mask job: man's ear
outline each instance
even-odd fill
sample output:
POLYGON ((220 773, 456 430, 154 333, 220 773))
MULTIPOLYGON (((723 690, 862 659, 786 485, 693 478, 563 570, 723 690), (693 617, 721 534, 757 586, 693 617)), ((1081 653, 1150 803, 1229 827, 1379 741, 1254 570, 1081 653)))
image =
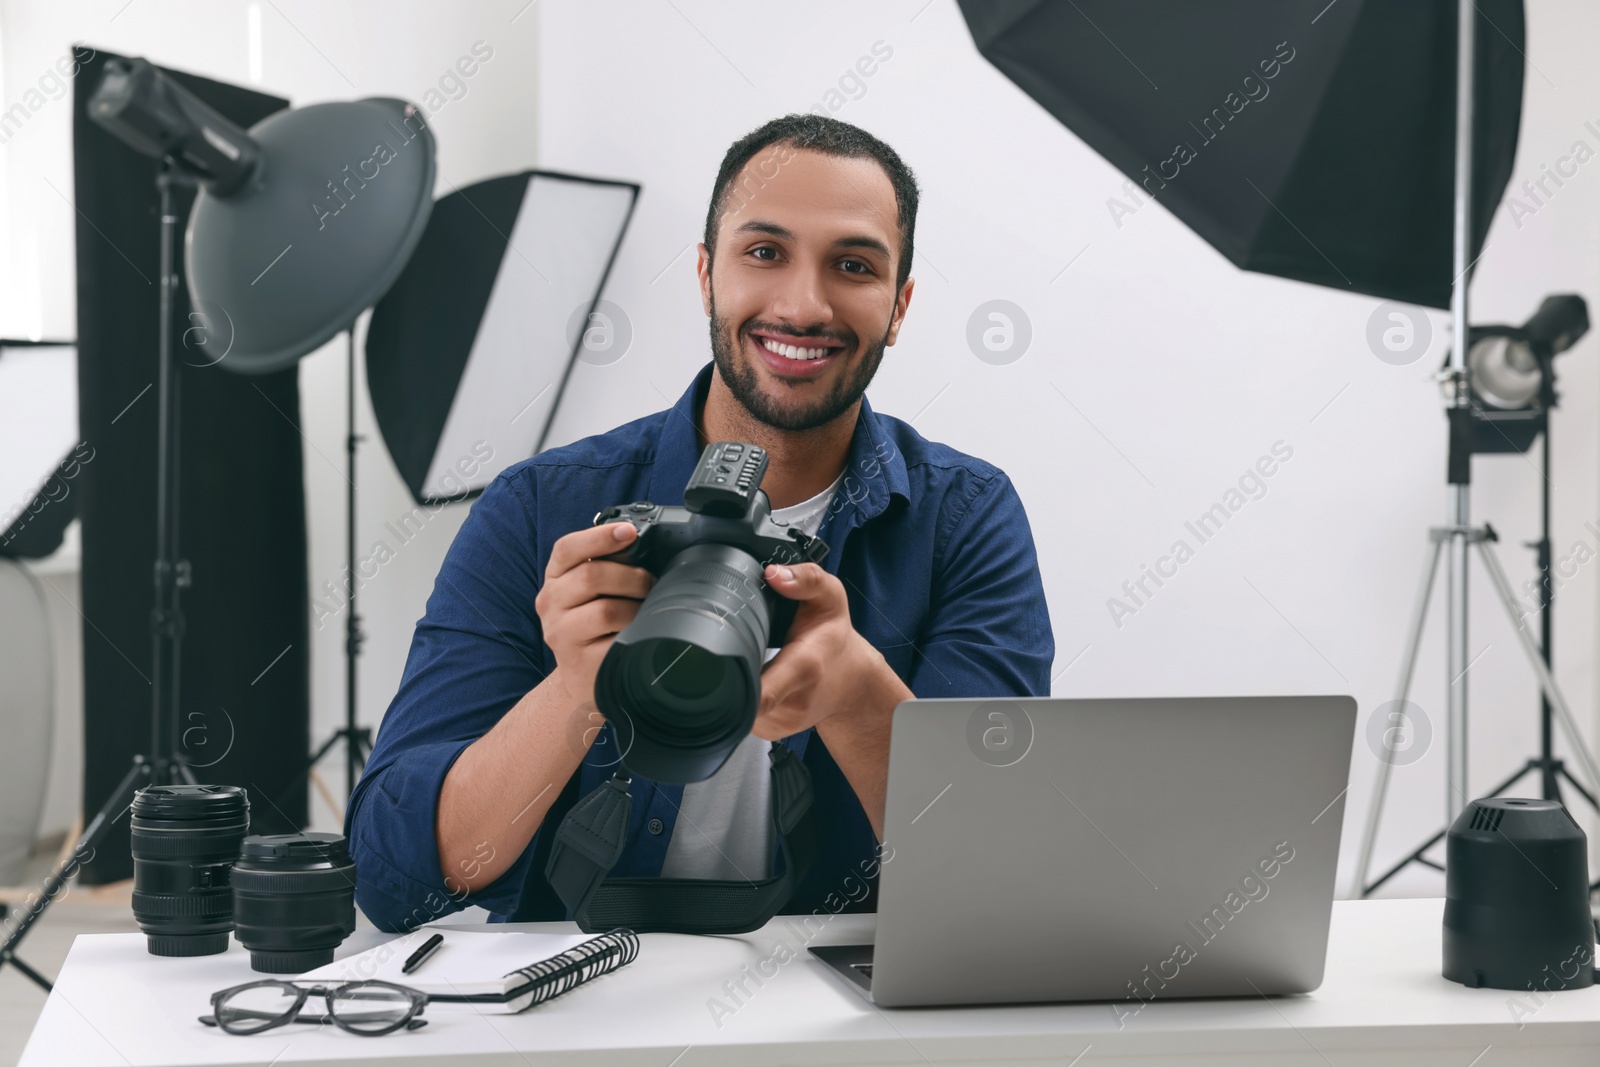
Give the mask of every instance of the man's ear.
POLYGON ((696 269, 702 298, 703 313, 709 318, 711 314, 711 280, 712 260, 711 253, 702 241, 698 246, 696 269))
POLYGON ((894 309, 891 324, 886 337, 885 346, 893 346, 896 342, 899 330, 903 322, 911 297, 915 281, 914 277, 908 277, 898 296, 894 309))

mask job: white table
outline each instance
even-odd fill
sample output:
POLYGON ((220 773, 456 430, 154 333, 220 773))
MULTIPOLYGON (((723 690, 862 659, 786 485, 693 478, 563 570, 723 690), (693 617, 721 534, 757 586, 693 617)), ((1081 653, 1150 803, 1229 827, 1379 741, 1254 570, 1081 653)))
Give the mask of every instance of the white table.
MULTIPOLYGON (((801 940, 784 915, 757 933, 733 936, 641 935, 640 957, 626 967, 519 1015, 477 1015, 469 1006, 430 1004, 423 1029, 367 1039, 325 1027, 293 1025, 252 1037, 227 1036, 198 1024, 211 992, 256 977, 236 943, 226 954, 195 959, 161 959, 146 954, 142 934, 78 936, 21 1060, 23 1067, 70 1065, 323 1064, 370 1059, 421 1064, 543 1065, 864 1064, 1096 1064, 1108 1062, 1346 1066, 1365 1064, 1450 1067, 1600 1063, 1600 987, 1554 994, 1518 1027, 1506 991, 1466 989, 1439 976, 1441 899, 1336 902, 1325 983, 1310 996, 1149 1003, 1121 1028, 1107 1003, 880 1011, 802 949, 783 966, 728 1016, 713 1019, 712 997, 734 1006, 723 985, 771 955, 779 937, 798 950, 801 940)), ((875 915, 824 916, 810 944, 847 943, 871 937, 875 915)), ((344 956, 385 939, 369 929, 341 947, 344 956)), ((547 923, 518 928, 573 933, 575 925, 547 923)))

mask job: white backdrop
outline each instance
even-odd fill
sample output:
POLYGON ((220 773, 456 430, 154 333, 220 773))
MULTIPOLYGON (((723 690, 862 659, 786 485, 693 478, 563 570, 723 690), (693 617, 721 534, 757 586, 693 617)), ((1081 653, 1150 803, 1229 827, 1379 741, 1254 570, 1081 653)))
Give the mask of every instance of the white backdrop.
MULTIPOLYGON (((915 169, 923 189, 908 320, 868 394, 876 408, 913 421, 918 431, 999 464, 1016 480, 1034 526, 1058 650, 1055 695, 1352 693, 1366 716, 1390 698, 1432 525, 1445 520, 1444 423, 1431 377, 1448 344, 1448 316, 1431 313, 1433 348, 1409 367, 1382 363, 1366 345, 1367 321, 1379 301, 1239 272, 1157 205, 1113 213, 1124 178, 978 56, 953 0, 810 4, 803 20, 775 9, 734 19, 713 3, 557 2, 543 8, 540 155, 544 166, 640 176, 645 192, 607 296, 631 319, 633 346, 621 361, 576 371, 558 439, 595 432, 674 400, 709 350, 688 247, 698 240, 715 169, 729 143, 773 116, 818 108, 881 136, 915 169), (1032 325, 1031 347, 1009 366, 980 361, 966 343, 968 316, 994 298, 1018 304, 1032 325), (1184 530, 1280 440, 1293 454, 1205 545, 1184 530), (1105 603, 1183 536, 1196 553, 1119 629, 1105 603)), ((1502 210, 1474 285, 1478 321, 1523 320, 1552 289, 1600 297, 1600 164, 1590 164, 1518 228, 1502 210)), ((1600 39, 1600 10, 1584 3, 1530 2, 1525 128, 1514 183, 1536 176, 1581 138, 1600 148, 1583 122, 1600 117, 1600 81, 1583 42, 1600 39)), ((1537 702, 1531 674, 1484 577, 1473 576, 1471 781, 1486 787, 1534 751, 1537 702)), ((1555 543, 1565 555, 1596 514, 1596 338, 1562 358, 1566 404, 1557 420, 1555 543)), ((1480 460, 1474 513, 1504 533, 1503 561, 1517 583, 1531 572, 1539 473, 1521 457, 1480 460)), ((1584 568, 1559 592, 1557 672, 1586 726, 1594 721, 1595 567, 1584 568)), ((1396 771, 1377 861, 1397 858, 1443 819, 1443 747, 1437 733, 1428 756, 1396 771)), ((1412 698, 1442 728, 1445 685, 1441 597, 1412 698)), ((1360 739, 1355 749, 1341 888, 1347 880, 1377 761, 1360 739)), ((1268 41, 1314 48, 1316 7, 1268 41)), ((1438 894, 1441 877, 1416 868, 1399 889, 1438 894)))
MULTIPOLYGON (((1352 693, 1365 718, 1389 698, 1431 525, 1445 519, 1444 425, 1431 375, 1448 343, 1448 316, 1431 312, 1431 350, 1407 367, 1380 362, 1365 339, 1377 301, 1237 271, 1157 205, 1128 200, 1122 177, 978 57, 953 0, 809 3, 804 11, 687 0, 480 0, 451 4, 122 1, 59 5, 0 0, 4 103, 17 102, 74 39, 310 102, 384 93, 419 101, 479 39, 495 56, 431 117, 442 147, 439 191, 533 165, 642 182, 643 194, 605 296, 625 315, 633 337, 625 356, 576 369, 552 443, 563 443, 668 405, 710 351, 692 269, 712 180, 728 143, 773 116, 820 107, 889 141, 916 172, 924 190, 909 319, 869 393, 874 406, 1009 471, 1029 508, 1058 645, 1056 695, 1352 693), (966 340, 971 314, 997 298, 1018 305, 1032 328, 1028 350, 1005 366, 977 359, 966 340), (1184 530, 1279 441, 1293 454, 1205 545, 1184 530), (1106 604, 1183 537, 1196 554, 1119 628, 1106 604)), ((0 149, 7 199, 0 217, 0 334, 73 335, 71 211, 69 106, 44 105, 0 149)), ((1600 166, 1585 165, 1530 214, 1499 210, 1474 286, 1476 321, 1522 321, 1551 290, 1600 296, 1600 166)), ((1530 0, 1525 117, 1514 188, 1584 142, 1600 150, 1600 80, 1587 45, 1600 37, 1600 10, 1579 0, 1530 0)), ((1537 744, 1534 680, 1481 573, 1473 575, 1471 782, 1482 788, 1519 765, 1537 744)), ((464 508, 442 511, 361 590, 370 638, 361 671, 362 719, 376 724, 397 682, 412 629, 464 508)), ((343 347, 334 344, 301 364, 314 595, 342 569, 343 347)), ((1562 358, 1564 405, 1556 420, 1555 537, 1558 557, 1600 545, 1597 458, 1595 337, 1562 358)), ((1384 863, 1436 829, 1443 812, 1442 727, 1445 685, 1440 602, 1412 695, 1436 727, 1432 750, 1397 773, 1377 856, 1384 863)), ((1531 576, 1538 493, 1536 457, 1479 460, 1473 518, 1495 523, 1514 583, 1531 576)), ((1596 567, 1578 564, 1557 605, 1557 674, 1587 729, 1595 722, 1596 567)), ((369 440, 359 472, 363 548, 411 506, 385 453, 369 440)), ((321 737, 343 714, 340 616, 313 633, 314 732, 321 737)), ((1346 821, 1344 887, 1377 761, 1358 737, 1346 821)), ((1414 868, 1395 891, 1439 893, 1440 876, 1414 868)), ((1309 15, 1274 38, 1314 46, 1309 15)))

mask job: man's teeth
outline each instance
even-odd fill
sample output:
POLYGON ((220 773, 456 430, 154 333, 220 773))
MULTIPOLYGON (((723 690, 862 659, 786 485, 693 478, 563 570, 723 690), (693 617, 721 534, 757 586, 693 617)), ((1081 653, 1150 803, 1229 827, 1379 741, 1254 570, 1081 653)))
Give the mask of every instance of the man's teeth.
POLYGON ((779 343, 769 339, 762 339, 761 342, 768 350, 791 359, 806 361, 815 359, 827 354, 829 350, 827 347, 807 348, 779 343))

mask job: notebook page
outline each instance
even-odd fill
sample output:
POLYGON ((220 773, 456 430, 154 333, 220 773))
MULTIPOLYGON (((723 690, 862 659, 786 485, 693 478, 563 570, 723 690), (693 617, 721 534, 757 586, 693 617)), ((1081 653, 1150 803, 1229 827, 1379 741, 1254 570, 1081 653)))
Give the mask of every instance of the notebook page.
POLYGON ((326 982, 377 979, 404 985, 432 994, 499 994, 525 981, 519 975, 513 983, 506 983, 504 975, 557 955, 596 936, 581 933, 569 935, 523 932, 473 931, 445 926, 418 930, 374 948, 303 974, 296 980, 326 982), (411 974, 401 973, 405 960, 434 933, 443 934, 444 942, 411 974))

